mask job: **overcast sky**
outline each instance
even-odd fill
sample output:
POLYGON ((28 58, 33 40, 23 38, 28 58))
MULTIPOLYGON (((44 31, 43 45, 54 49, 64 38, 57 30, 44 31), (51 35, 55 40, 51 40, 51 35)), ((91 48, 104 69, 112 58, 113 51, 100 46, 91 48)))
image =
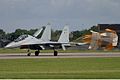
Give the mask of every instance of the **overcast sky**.
POLYGON ((4 31, 10 32, 14 32, 16 28, 17 30, 18 28, 27 29, 31 29, 31 28, 35 29, 47 24, 49 21, 51 24, 53 29, 61 29, 63 28, 65 24, 69 24, 70 28, 70 30, 80 30, 85 29, 97 24, 102 23, 120 23, 120 0, 0 0, 0 28, 4 29, 4 31))

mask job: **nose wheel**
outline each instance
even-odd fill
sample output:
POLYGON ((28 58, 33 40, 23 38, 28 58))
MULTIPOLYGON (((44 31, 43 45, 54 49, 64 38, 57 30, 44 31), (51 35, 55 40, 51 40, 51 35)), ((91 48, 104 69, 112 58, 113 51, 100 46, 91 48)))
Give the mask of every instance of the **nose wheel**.
POLYGON ((31 56, 31 53, 28 53, 27 56, 31 56))

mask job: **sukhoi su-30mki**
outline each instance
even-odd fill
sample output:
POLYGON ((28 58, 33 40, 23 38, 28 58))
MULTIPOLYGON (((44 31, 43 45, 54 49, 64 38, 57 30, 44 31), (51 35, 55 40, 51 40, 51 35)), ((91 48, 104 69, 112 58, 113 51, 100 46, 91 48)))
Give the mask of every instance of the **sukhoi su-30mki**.
POLYGON ((7 45, 6 44, 5 48, 17 48, 19 47, 21 49, 28 49, 28 54, 26 55, 30 56, 31 54, 29 51, 29 49, 33 50, 37 50, 35 52, 35 56, 38 56, 40 52, 40 50, 49 49, 47 48, 55 50, 54 51, 54 56, 57 56, 58 52, 57 53, 56 48, 61 47, 62 47, 63 50, 66 50, 65 46, 71 45, 69 43, 69 29, 68 25, 65 26, 62 32, 58 41, 57 42, 51 41, 51 28, 50 24, 48 24, 45 29, 40 39, 37 38, 37 37, 41 32, 43 29, 43 28, 40 29, 36 32, 35 33, 33 36, 29 35, 22 35, 18 37, 18 38, 7 45))

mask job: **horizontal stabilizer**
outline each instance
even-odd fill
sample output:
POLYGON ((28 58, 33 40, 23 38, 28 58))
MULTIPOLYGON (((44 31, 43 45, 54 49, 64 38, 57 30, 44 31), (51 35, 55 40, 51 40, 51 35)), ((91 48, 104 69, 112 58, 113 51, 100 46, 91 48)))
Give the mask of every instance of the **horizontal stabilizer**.
POLYGON ((79 45, 77 46, 88 44, 86 43, 78 43, 75 45, 79 45))

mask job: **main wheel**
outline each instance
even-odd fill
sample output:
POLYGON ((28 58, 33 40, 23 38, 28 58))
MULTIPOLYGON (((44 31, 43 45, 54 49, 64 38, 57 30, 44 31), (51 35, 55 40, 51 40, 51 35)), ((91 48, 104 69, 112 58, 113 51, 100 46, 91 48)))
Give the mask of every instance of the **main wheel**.
POLYGON ((35 56, 38 56, 39 55, 39 51, 35 51, 35 56))
POLYGON ((54 51, 54 56, 57 56, 58 55, 58 51, 54 51))

